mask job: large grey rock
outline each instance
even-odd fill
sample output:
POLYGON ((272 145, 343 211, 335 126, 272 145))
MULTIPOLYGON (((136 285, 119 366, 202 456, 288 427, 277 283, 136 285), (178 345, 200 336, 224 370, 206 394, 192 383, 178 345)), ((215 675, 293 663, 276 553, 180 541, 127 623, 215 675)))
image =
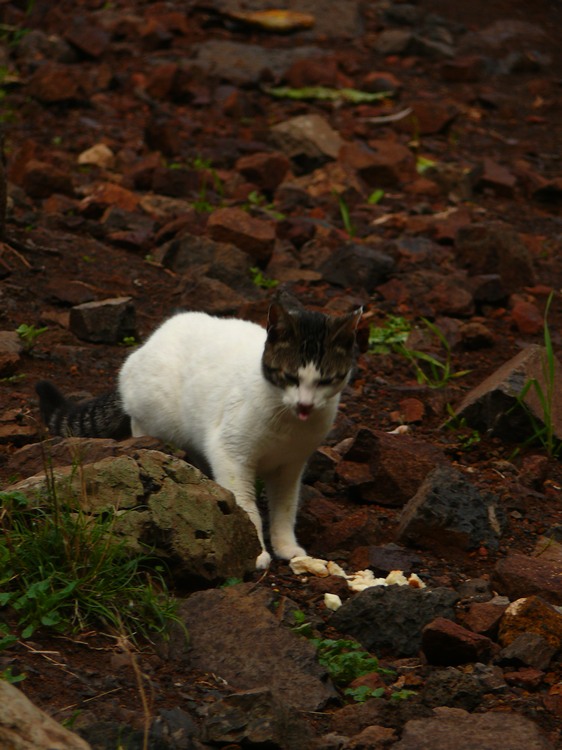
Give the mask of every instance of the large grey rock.
POLYGON ((6 681, 0 679, 0 747, 6 750, 37 750, 41 749, 56 750, 89 750, 90 746, 87 742, 65 728, 34 705, 22 692, 6 681))
POLYGON ((472 711, 480 704, 485 691, 481 681, 475 673, 466 673, 454 667, 449 667, 445 669, 439 669, 431 672, 422 690, 420 697, 424 704, 433 708, 443 706, 472 711))
POLYGON ((414 656, 420 650, 422 641, 422 633, 424 626, 439 616, 454 619, 454 605, 459 598, 456 592, 446 588, 428 589, 416 589, 406 586, 393 585, 369 587, 344 603, 331 617, 330 624, 340 632, 355 637, 367 650, 376 652, 382 649, 391 649, 393 653, 405 656, 414 656))
POLYGON ((450 710, 445 712, 441 711, 435 718, 413 720, 407 723, 401 740, 393 746, 393 750, 473 750, 525 750, 554 750, 554 746, 544 736, 538 726, 528 719, 514 713, 490 712, 480 715, 458 710, 450 710))
POLYGON ((442 552, 452 548, 471 549, 483 543, 492 548, 496 548, 505 523, 505 516, 494 495, 482 492, 459 471, 449 466, 441 466, 430 473, 414 496, 403 509, 397 534, 397 539, 402 542, 410 542, 442 552))
POLYGON ((297 635, 281 624, 279 617, 273 613, 273 594, 263 589, 255 589, 250 583, 226 588, 195 592, 180 607, 179 613, 190 634, 190 650, 187 658, 190 666, 218 675, 227 681, 235 691, 269 688, 280 703, 293 709, 316 711, 337 694, 329 682, 326 670, 317 663, 315 647, 305 638, 297 635))
POLYGON ((483 432, 487 431, 506 440, 521 441, 529 438, 535 433, 534 420, 538 430, 551 423, 554 437, 562 440, 562 369, 559 361, 554 357, 554 376, 552 386, 552 402, 546 414, 536 387, 530 386, 523 400, 526 407, 519 405, 520 395, 527 384, 535 379, 543 394, 547 395, 549 387, 548 359, 545 347, 533 344, 524 349, 494 372, 479 385, 467 394, 456 410, 457 416, 466 420, 467 424, 483 432))
MULTIPOLYGON (((213 582, 232 576, 240 577, 255 570, 255 559, 260 549, 255 529, 246 512, 237 505, 232 494, 206 477, 196 468, 179 459, 154 450, 140 449, 132 456, 112 457, 78 467, 70 466, 53 469, 54 486, 60 501, 77 502, 85 513, 98 514, 115 508, 117 512, 112 532, 125 540, 127 547, 135 552, 150 552, 164 561, 174 576, 197 584, 213 582)), ((42 474, 12 486, 42 503, 48 495, 48 479, 42 474)))

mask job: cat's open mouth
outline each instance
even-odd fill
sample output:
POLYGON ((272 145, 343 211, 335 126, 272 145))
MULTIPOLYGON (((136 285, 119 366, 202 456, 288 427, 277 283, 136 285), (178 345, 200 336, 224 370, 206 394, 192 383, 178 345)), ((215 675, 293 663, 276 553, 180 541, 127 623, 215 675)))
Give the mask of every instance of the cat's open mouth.
POLYGON ((297 404, 297 415, 300 420, 304 421, 308 419, 313 409, 312 405, 297 404))

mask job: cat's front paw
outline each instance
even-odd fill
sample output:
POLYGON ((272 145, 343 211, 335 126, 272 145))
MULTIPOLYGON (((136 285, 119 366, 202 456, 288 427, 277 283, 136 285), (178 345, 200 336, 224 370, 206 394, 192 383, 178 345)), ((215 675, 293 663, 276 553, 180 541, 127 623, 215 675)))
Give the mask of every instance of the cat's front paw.
POLYGON ((268 552, 264 550, 256 559, 256 569, 260 570, 267 569, 271 562, 271 556, 268 552))
POLYGON ((289 545, 282 545, 275 548, 275 553, 278 558, 285 560, 290 560, 294 557, 306 556, 307 554, 305 550, 297 544, 293 544, 289 545))

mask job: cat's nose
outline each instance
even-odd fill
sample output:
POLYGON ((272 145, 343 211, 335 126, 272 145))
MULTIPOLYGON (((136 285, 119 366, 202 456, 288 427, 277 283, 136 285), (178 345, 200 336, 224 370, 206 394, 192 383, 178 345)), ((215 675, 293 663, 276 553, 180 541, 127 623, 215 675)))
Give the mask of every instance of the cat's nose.
POLYGON ((313 404, 307 404, 299 402, 297 405, 297 414, 300 420, 307 420, 311 413, 313 409, 313 404))

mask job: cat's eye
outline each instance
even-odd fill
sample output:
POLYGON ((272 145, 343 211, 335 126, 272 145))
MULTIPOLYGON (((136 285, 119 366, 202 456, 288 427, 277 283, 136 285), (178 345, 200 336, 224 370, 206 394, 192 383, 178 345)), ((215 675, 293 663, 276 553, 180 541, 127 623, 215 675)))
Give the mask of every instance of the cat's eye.
POLYGON ((292 385, 299 385, 299 377, 286 372, 284 374, 284 378, 286 382, 292 385))
POLYGON ((332 377, 327 377, 319 380, 318 383, 321 386, 328 386, 333 385, 336 380, 336 378, 332 377))

